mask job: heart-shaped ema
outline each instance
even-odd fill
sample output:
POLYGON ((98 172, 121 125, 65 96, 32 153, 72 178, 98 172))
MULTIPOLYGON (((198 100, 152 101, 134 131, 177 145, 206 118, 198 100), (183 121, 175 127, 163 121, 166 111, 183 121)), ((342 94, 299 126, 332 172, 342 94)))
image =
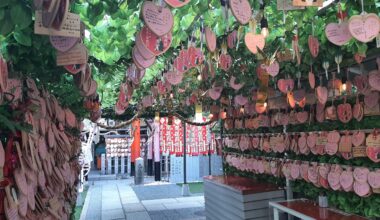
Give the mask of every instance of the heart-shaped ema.
POLYGON ((363 145, 365 141, 365 139, 366 137, 364 132, 360 131, 357 131, 353 133, 352 138, 352 143, 355 147, 359 147, 363 145))
POLYGON ((231 9, 232 13, 238 22, 244 25, 248 23, 252 15, 252 10, 248 0, 229 0, 229 6, 231 9))
POLYGON ((232 64, 232 57, 230 55, 226 54, 221 54, 223 55, 220 55, 219 63, 222 70, 227 71, 229 70, 232 64))
POLYGON ((308 75, 309 84, 312 89, 316 88, 315 87, 315 76, 313 72, 311 70, 308 75))
POLYGON ((276 61, 274 61, 274 62, 269 65, 270 66, 264 65, 263 64, 263 68, 267 71, 266 72, 273 77, 277 76, 278 72, 279 74, 280 67, 279 63, 276 61))
POLYGON ((189 68, 195 67, 202 64, 204 60, 204 56, 200 48, 193 47, 189 47, 188 50, 188 54, 189 68))
POLYGON ((142 15, 145 23, 151 31, 157 35, 158 36, 162 36, 168 33, 172 30, 173 24, 173 16, 170 10, 167 8, 155 5, 153 2, 149 1, 145 1, 143 4, 142 9, 142 15))
POLYGON ((177 8, 182 7, 186 5, 191 1, 189 0, 165 0, 165 2, 169 5, 174 8, 177 8))
POLYGON ((205 30, 206 43, 207 47, 210 52, 214 52, 216 48, 216 36, 214 32, 208 27, 206 27, 205 30))
POLYGON ((260 114, 264 113, 266 110, 267 105, 264 103, 257 102, 255 108, 256 112, 260 114))
POLYGON ((235 48, 237 41, 237 32, 235 29, 234 31, 229 34, 228 33, 227 40, 227 45, 229 49, 231 49, 235 48))
POLYGON ((308 42, 309 49, 312 56, 312 57, 316 58, 318 56, 319 50, 319 42, 317 38, 311 35, 309 35, 308 42))
POLYGON ((69 72, 74 75, 85 69, 86 65, 87 64, 75 64, 71 65, 67 65, 63 67, 69 72))
POLYGON ((126 108, 125 107, 121 105, 119 101, 117 101, 115 105, 115 112, 117 115, 121 115, 125 112, 126 108))
POLYGON ((304 123, 308 120, 309 116, 309 113, 307 111, 304 111, 296 113, 296 117, 298 122, 302 124, 303 123, 304 123))
POLYGON ((6 60, 1 57, 0 58, 0 92, 6 92, 8 87, 8 68, 6 60))
POLYGON ((338 115, 339 120, 344 123, 348 123, 352 118, 352 109, 350 104, 346 103, 344 104, 342 104, 338 105, 337 109, 338 115))
POLYGON ((368 182, 371 187, 375 189, 379 189, 380 187, 380 170, 376 170, 378 171, 371 171, 368 175, 368 182))
POLYGON ((144 108, 152 106, 154 101, 153 97, 151 95, 143 97, 142 101, 143 107, 146 107, 144 108))
POLYGON ((325 104, 327 102, 328 96, 328 92, 327 88, 322 86, 318 86, 316 90, 316 92, 317 98, 320 103, 325 104))
POLYGON ((380 91, 380 71, 378 70, 373 70, 375 71, 371 71, 369 74, 368 82, 372 89, 374 89, 378 91, 380 91))
POLYGON ((259 34, 255 34, 250 32, 245 35, 245 42, 246 46, 249 50, 251 52, 254 54, 257 54, 258 52, 258 47, 262 51, 265 46, 265 39, 263 35, 259 34))
POLYGON ((246 83, 235 83, 236 78, 234 77, 236 76, 231 76, 230 83, 230 87, 237 91, 241 89, 245 84, 246 83))
POLYGON ((173 65, 176 70, 182 74, 186 72, 190 69, 189 65, 189 61, 188 52, 187 50, 183 50, 180 52, 180 56, 174 59, 173 65), (184 55, 181 56, 181 54, 182 54, 184 55))
POLYGON ((164 73, 164 76, 167 81, 172 85, 177 85, 181 83, 183 78, 183 74, 179 73, 181 72, 175 71, 171 71, 164 73))
POLYGON ((221 86, 217 86, 219 87, 214 87, 208 90, 208 93, 210 97, 214 100, 218 100, 220 98, 221 94, 222 90, 223 92, 223 87, 221 86))
POLYGON ((354 84, 357 88, 358 92, 365 95, 369 93, 370 91, 368 79, 369 78, 365 75, 357 75, 359 76, 355 76, 354 80, 354 84))
POLYGON ((279 80, 278 80, 277 84, 279 89, 282 93, 286 94, 290 91, 293 91, 294 87, 294 81, 291 79, 281 79, 279 80))
POLYGON ((235 96, 234 100, 235 104, 240 105, 238 106, 243 106, 247 104, 248 100, 248 98, 241 95, 236 95, 238 96, 235 96))
POLYGON ((139 69, 145 69, 151 66, 155 63, 155 57, 152 58, 147 60, 145 59, 144 58, 138 50, 137 47, 135 47, 133 48, 132 57, 134 62, 139 69))
POLYGON ((366 43, 371 41, 379 34, 380 28, 380 22, 379 18, 376 14, 372 13, 368 14, 362 15, 356 15, 351 17, 348 23, 348 27, 349 31, 354 38, 361 42, 362 42, 366 43))
POLYGON ((371 92, 369 94, 365 95, 364 101, 366 106, 368 106, 370 108, 374 108, 377 104, 378 106, 379 100, 379 93, 375 91, 371 92))
POLYGON ((326 36, 329 41, 334 44, 340 46, 344 45, 349 42, 352 38, 352 36, 349 30, 347 22, 343 22, 339 24, 337 23, 331 23, 326 26, 325 31, 326 36))
POLYGON ((144 58, 148 59, 152 56, 156 56, 160 55, 164 53, 169 49, 172 42, 172 34, 173 33, 169 32, 160 37, 151 31, 148 27, 144 26, 141 31, 137 34, 136 39, 136 44, 138 48, 142 55, 146 54, 150 54, 150 56, 144 56, 144 58))
POLYGON ((50 36, 50 42, 55 49, 61 52, 66 52, 68 51, 76 45, 80 40, 80 38, 73 37, 55 36, 50 36))

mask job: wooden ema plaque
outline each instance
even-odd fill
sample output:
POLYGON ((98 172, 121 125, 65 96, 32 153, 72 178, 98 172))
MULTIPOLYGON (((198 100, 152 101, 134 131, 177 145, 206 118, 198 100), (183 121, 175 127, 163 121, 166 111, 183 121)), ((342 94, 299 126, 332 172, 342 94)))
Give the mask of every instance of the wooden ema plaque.
POLYGON ((57 51, 57 59, 56 57, 57 66, 61 66, 79 64, 83 64, 87 63, 88 56, 86 47, 82 44, 78 44, 70 50, 64 53, 57 51))
POLYGON ((47 35, 56 36, 73 37, 80 38, 81 36, 81 30, 80 17, 78 14, 68 13, 68 15, 65 20, 61 30, 57 30, 49 28, 44 27, 42 24, 42 12, 40 11, 36 11, 35 15, 34 32, 36 34, 47 35))

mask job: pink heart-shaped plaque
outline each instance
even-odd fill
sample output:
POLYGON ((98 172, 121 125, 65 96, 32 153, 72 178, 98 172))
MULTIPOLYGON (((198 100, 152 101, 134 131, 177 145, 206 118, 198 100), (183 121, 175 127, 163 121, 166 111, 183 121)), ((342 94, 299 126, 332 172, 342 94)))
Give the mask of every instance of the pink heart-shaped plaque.
POLYGON ((325 31, 326 36, 329 41, 334 44, 340 46, 344 45, 352 39, 352 36, 349 30, 347 22, 342 22, 341 24, 335 23, 331 23, 326 26, 325 31))
POLYGON ((171 71, 164 73, 164 76, 167 81, 172 85, 177 85, 181 83, 183 78, 183 74, 177 71, 171 71))
POLYGON ((145 23, 153 33, 154 33, 158 36, 162 36, 170 32, 173 26, 173 16, 170 10, 167 8, 155 5, 153 2, 149 1, 145 1, 143 4, 142 9, 142 15, 145 23))
POLYGON ((219 59, 221 69, 225 71, 228 71, 230 68, 232 64, 232 57, 230 55, 226 54, 222 54, 221 56, 220 54, 220 61, 219 59))
POLYGON ((290 90, 291 92, 294 88, 294 81, 291 79, 279 79, 277 83, 278 87, 281 92, 287 94, 290 90))
POLYGON ((219 87, 214 87, 208 90, 208 93, 210 97, 214 100, 218 100, 220 98, 222 90, 223 90, 223 87, 221 86, 217 86, 219 87))
POLYGON ((370 93, 365 95, 364 100, 365 104, 370 108, 374 108, 375 106, 379 104, 379 93, 375 91, 371 92, 370 93))
POLYGON ((151 59, 146 60, 140 53, 137 49, 137 47, 134 47, 133 49, 132 56, 133 60, 136 65, 137 66, 142 68, 139 69, 145 69, 151 66, 155 63, 155 57, 154 57, 151 59))
POLYGON ((252 15, 252 10, 248 0, 229 0, 229 5, 231 9, 232 13, 238 22, 244 25, 248 23, 252 15))
POLYGON ((315 76, 313 72, 311 70, 308 75, 309 84, 312 90, 313 89, 315 88, 315 76))
POLYGON ((327 88, 322 86, 318 86, 316 90, 317 97, 318 101, 322 104, 325 104, 327 102, 328 96, 328 92, 327 88))
POLYGON ((376 70, 369 72, 369 79, 368 81, 370 86, 374 89, 378 91, 380 91, 380 71, 376 70))
POLYGON ((279 63, 276 61, 273 62, 273 63, 268 66, 264 65, 264 69, 265 69, 267 73, 273 77, 277 76, 278 72, 279 74, 280 67, 279 63))
POLYGON ((143 96, 142 103, 144 108, 149 107, 153 105, 153 102, 154 100, 152 96, 145 96, 144 98, 143 96))
POLYGON ((260 34, 248 33, 245 36, 245 43, 248 49, 254 54, 256 54, 258 51, 257 47, 258 48, 262 51, 265 46, 265 40, 264 36, 260 34))
POLYGON ((239 96, 235 96, 234 100, 235 104, 236 104, 240 106, 245 106, 243 105, 247 104, 248 100, 248 98, 241 95, 237 95, 239 96))
POLYGON ((236 80, 235 76, 231 76, 230 83, 231 88, 233 88, 235 90, 240 90, 245 84, 246 83, 242 83, 236 84, 235 81, 236 80))
POLYGON ((348 27, 349 31, 353 37, 359 41, 366 43, 371 41, 379 34, 380 28, 380 22, 379 18, 376 14, 372 13, 364 15, 356 15, 351 17, 348 23, 348 27))
POLYGON ((166 93, 166 89, 165 85, 162 81, 158 81, 157 83, 158 93, 162 95, 166 93))
POLYGON ((141 40, 142 46, 144 46, 149 52, 155 56, 156 56, 160 55, 164 53, 169 49, 172 42, 172 35, 170 31, 169 33, 162 35, 164 36, 159 37, 152 32, 148 27, 144 26, 141 31, 137 36, 141 40))
POLYGON ((55 36, 50 36, 50 41, 53 47, 57 50, 61 52, 66 52, 70 50, 72 48, 79 42, 80 38, 71 37, 55 36))
POLYGON ((312 57, 316 58, 318 56, 319 50, 319 42, 317 38, 311 35, 310 35, 308 39, 308 44, 310 52, 312 56, 312 57))
POLYGON ((368 174, 368 182, 372 188, 373 187, 375 189, 379 189, 380 187, 380 172, 378 169, 377 171, 373 171, 368 174))
POLYGON ((165 2, 169 5, 174 8, 177 8, 182 7, 186 5, 191 1, 189 0, 165 0, 165 2))
POLYGON ((67 65, 63 67, 72 74, 74 74, 74 75, 85 69, 86 65, 87 64, 76 64, 72 65, 67 65))
POLYGON ((210 52, 214 52, 216 48, 216 36, 214 32, 208 27, 206 27, 205 30, 205 34, 207 47, 210 52))

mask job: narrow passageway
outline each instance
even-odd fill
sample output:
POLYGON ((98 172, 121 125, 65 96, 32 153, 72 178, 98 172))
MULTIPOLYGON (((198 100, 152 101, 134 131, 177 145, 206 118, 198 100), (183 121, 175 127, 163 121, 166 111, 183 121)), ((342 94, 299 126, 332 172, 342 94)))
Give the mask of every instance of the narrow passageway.
POLYGON ((147 179, 145 185, 141 186, 134 186, 133 178, 118 180, 101 180, 89 181, 90 187, 85 202, 82 215, 80 220, 119 220, 123 219, 134 220, 176 220, 180 219, 189 220, 201 220, 205 219, 204 198, 203 193, 192 194, 190 197, 183 197, 180 195, 181 187, 175 184, 162 183, 153 182, 153 179, 147 179))

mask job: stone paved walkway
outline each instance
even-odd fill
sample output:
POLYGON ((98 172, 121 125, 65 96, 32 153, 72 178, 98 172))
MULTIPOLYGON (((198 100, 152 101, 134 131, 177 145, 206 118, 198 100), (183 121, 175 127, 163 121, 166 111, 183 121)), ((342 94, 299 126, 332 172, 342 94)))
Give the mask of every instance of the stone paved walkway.
MULTIPOLYGON (((134 220, 176 220, 180 219, 187 220, 205 220, 204 203, 204 198, 202 194, 197 194, 196 196, 186 197, 179 196, 177 190, 181 188, 174 184, 160 184, 152 183, 148 186, 133 186, 133 179, 126 179, 122 180, 105 180, 89 182, 90 186, 81 216, 81 220, 119 220, 123 219, 134 220), (171 186, 176 193, 169 193, 165 199, 162 192, 164 189, 170 192, 171 186), (138 198, 134 189, 141 195, 138 198), (143 192, 146 187, 147 191, 143 192), (151 194, 149 197, 146 193, 151 194)), ((147 182, 151 182, 148 178, 147 182)))

